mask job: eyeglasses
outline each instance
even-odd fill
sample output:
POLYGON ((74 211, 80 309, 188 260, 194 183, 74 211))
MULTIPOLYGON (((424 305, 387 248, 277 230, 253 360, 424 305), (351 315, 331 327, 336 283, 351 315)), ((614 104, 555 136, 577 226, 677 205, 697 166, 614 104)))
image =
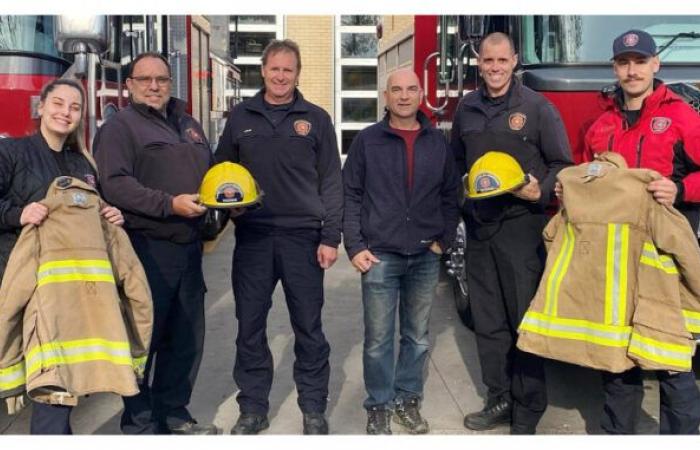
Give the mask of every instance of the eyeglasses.
POLYGON ((139 84, 139 85, 144 86, 149 86, 155 81, 159 87, 165 86, 172 81, 171 77, 161 76, 154 77, 144 76, 135 76, 130 78, 139 84))

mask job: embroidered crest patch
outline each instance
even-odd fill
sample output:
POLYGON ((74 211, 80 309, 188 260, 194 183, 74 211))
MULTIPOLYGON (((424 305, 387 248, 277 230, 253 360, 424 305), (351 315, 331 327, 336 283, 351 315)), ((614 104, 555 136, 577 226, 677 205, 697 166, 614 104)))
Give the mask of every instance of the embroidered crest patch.
POLYGON ((218 187, 216 194, 216 201, 219 203, 235 203, 243 201, 244 196, 243 192, 239 185, 232 183, 226 183, 218 187))
POLYGON ((652 133, 658 134, 662 133, 668 129, 672 122, 670 118, 662 117, 654 117, 651 121, 650 125, 652 133))
POLYGON ((198 131, 193 128, 186 128, 185 132, 189 139, 194 143, 202 143, 204 142, 202 137, 198 132, 198 131))
POLYGON ((524 127, 527 118, 525 114, 519 112, 515 112, 510 115, 508 120, 509 126, 512 130, 516 131, 520 130, 524 127))
POLYGON ((475 180, 475 189, 478 194, 489 192, 491 192, 498 189, 501 185, 498 179, 494 175, 487 173, 482 173, 477 176, 475 180))
POLYGON ((626 47, 633 47, 637 44, 639 40, 639 36, 637 34, 633 33, 627 33, 623 38, 623 45, 626 47))
POLYGON ((312 126, 310 122, 305 120, 296 120, 293 125, 295 131, 297 135, 303 136, 307 136, 310 133, 312 126))

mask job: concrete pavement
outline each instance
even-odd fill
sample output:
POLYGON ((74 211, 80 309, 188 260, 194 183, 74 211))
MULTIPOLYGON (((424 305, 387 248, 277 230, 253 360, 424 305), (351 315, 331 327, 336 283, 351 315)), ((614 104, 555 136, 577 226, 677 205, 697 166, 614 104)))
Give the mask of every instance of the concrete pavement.
MULTIPOLYGON (((427 369, 425 396, 422 412, 429 421, 433 434, 474 434, 462 426, 463 415, 481 408, 486 390, 480 380, 480 371, 473 334, 461 324, 454 310, 451 286, 446 278, 441 280, 434 303, 431 322, 432 351, 427 369)), ((348 261, 345 253, 341 252, 338 262, 326 275, 326 303, 324 311, 324 330, 331 345, 331 367, 330 396, 327 414, 332 434, 364 434, 366 418, 362 405, 365 395, 362 377, 362 344, 363 332, 359 277, 348 261)), ((205 256, 205 273, 208 289, 206 302, 207 332, 204 357, 191 404, 191 412, 200 422, 213 422, 227 434, 237 418, 236 388, 231 375, 234 360, 236 324, 230 281, 231 250, 234 243, 232 227, 228 228, 215 251, 205 256)), ((594 371, 559 363, 548 363, 547 370, 550 405, 538 428, 538 434, 598 434, 602 397, 598 374, 594 371)), ((278 285, 268 323, 268 335, 276 370, 270 398, 270 428, 264 434, 301 434, 301 414, 296 403, 296 393, 292 377, 293 353, 293 337, 282 290, 278 285)), ((78 434, 119 434, 119 418, 122 402, 116 395, 100 394, 83 399, 72 415, 73 431, 78 434)), ((642 433, 656 433, 658 428, 658 391, 656 382, 650 379, 645 382, 644 414, 638 430, 642 433)), ((29 430, 30 407, 16 417, 9 418, 0 403, 0 434, 27 434, 29 430)), ((488 432, 496 435, 508 433, 507 426, 488 432)), ((392 428, 397 435, 405 432, 395 423, 392 428)))

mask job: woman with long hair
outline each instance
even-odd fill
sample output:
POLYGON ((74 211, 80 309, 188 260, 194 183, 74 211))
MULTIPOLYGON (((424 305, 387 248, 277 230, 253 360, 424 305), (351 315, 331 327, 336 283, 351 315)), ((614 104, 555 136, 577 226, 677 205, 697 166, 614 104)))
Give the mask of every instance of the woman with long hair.
MULTIPOLYGON (((40 226, 48 215, 48 208, 40 202, 46 196, 48 188, 58 176, 71 176, 98 189, 96 165, 85 144, 84 127, 85 94, 80 83, 70 79, 57 79, 43 86, 38 107, 39 124, 37 132, 27 137, 0 139, 0 277, 4 274, 10 254, 24 226, 30 224, 40 226)), ((71 407, 34 402, 31 429, 32 434, 55 433, 71 433, 68 421, 71 407)), ((124 221, 122 214, 116 207, 106 206, 99 213, 112 224, 122 225, 124 221)), ((22 408, 23 404, 21 395, 8 398, 8 408, 11 413, 22 408)))

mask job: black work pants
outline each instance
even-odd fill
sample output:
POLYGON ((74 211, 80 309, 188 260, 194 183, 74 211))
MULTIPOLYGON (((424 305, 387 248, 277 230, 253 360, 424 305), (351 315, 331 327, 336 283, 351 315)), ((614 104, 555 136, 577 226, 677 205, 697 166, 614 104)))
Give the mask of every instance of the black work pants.
POLYGON ((316 255, 321 233, 315 230, 262 231, 239 227, 236 231, 236 244, 233 257, 232 280, 238 326, 235 363, 233 377, 240 390, 237 399, 241 413, 267 414, 269 410, 269 396, 273 375, 273 360, 268 344, 266 329, 268 312, 272 304, 272 294, 278 281, 282 282, 292 327, 295 337, 294 350, 296 359, 292 370, 298 393, 298 405, 303 412, 326 412, 330 369, 328 360, 330 348, 322 330, 321 313, 324 300, 323 291, 323 270, 318 264, 316 255))
POLYGON ((30 425, 30 434, 35 435, 72 435, 73 433, 70 424, 70 417, 73 407, 62 405, 53 405, 36 402, 32 402, 32 411, 30 425))
POLYGON ((488 390, 488 403, 492 404, 502 398, 513 402, 512 426, 522 432, 533 432, 547 405, 546 391, 542 358, 519 350, 515 346, 517 338, 517 329, 537 289, 544 267, 544 251, 541 234, 546 221, 546 216, 529 213, 488 226, 477 224, 472 220, 467 221, 468 230, 466 260, 467 276, 478 351, 482 372, 482 379, 488 390))
POLYGON ((146 366, 144 380, 136 397, 123 397, 125 409, 121 419, 121 431, 126 434, 145 434, 167 432, 167 428, 178 426, 192 419, 187 409, 202 358, 205 328, 204 311, 205 286, 202 269, 202 244, 198 241, 187 244, 179 244, 164 240, 150 239, 139 233, 130 232, 130 238, 135 251, 144 267, 152 293, 154 312, 154 322, 151 344, 146 366), (149 385, 151 371, 153 380, 149 385))
MULTIPOLYGON (((698 429, 700 425, 700 392, 696 384, 694 372, 685 372, 672 374, 667 371, 656 371, 656 375, 659 382, 660 406, 660 434, 698 434, 698 429)), ((644 392, 642 370, 636 367, 622 373, 602 372, 603 385, 605 397, 604 412, 601 418, 601 429, 610 434, 634 434, 640 417, 644 392)))

